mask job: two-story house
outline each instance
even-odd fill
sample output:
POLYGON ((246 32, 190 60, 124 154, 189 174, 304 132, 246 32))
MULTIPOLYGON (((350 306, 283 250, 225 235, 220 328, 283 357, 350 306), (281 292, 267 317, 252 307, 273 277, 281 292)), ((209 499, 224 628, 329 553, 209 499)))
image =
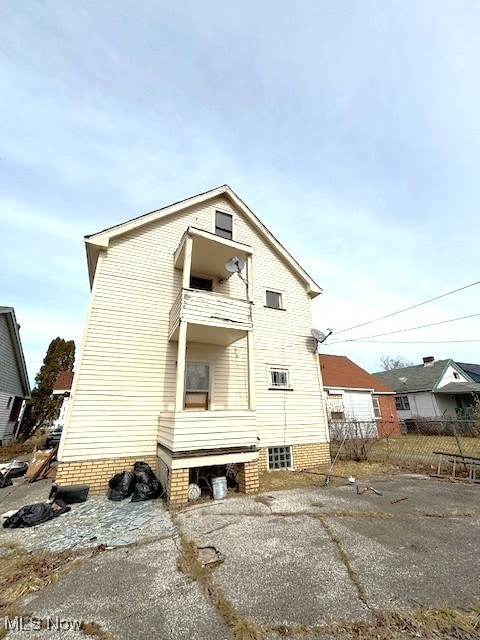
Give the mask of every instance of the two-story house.
POLYGON ((30 398, 30 388, 23 350, 20 338, 19 328, 13 307, 0 306, 0 445, 11 442, 15 439, 18 429, 23 406, 26 399, 30 398))
POLYGON ((322 397, 321 377, 311 332, 311 300, 323 291, 230 188, 223 186, 86 237, 87 258, 92 290, 87 319, 60 447, 57 481, 65 485, 84 481, 94 489, 106 488, 109 477, 141 458, 156 468, 170 503, 181 504, 187 501, 188 484, 207 466, 236 464, 240 490, 248 492, 257 490, 259 470, 311 465, 329 461, 328 431, 322 397))

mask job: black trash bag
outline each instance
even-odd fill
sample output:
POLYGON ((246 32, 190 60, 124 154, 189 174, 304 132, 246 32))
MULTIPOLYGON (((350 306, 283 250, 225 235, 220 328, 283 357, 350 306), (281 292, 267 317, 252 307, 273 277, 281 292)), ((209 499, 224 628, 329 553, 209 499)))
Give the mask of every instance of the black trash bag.
POLYGON ((3 528, 17 528, 32 527, 55 518, 72 509, 61 500, 55 500, 52 504, 46 503, 38 503, 24 506, 15 514, 4 521, 3 528))
POLYGON ((134 465, 134 469, 135 483, 131 502, 135 502, 144 501, 157 498, 163 494, 163 489, 161 484, 148 464, 144 462, 136 462, 134 465))
POLYGON ((0 473, 0 488, 3 488, 14 485, 9 475, 9 471, 4 474, 0 473))
POLYGON ((123 472, 116 474, 110 479, 109 484, 110 489, 108 493, 108 499, 114 501, 120 501, 125 499, 131 495, 133 491, 133 487, 135 479, 133 471, 124 471, 123 472))

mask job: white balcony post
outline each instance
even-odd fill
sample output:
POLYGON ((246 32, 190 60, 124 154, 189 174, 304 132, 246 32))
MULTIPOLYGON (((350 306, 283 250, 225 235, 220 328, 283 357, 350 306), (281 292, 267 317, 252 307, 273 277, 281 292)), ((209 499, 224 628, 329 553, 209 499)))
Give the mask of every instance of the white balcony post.
POLYGON ((255 373, 254 350, 254 336, 253 331, 247 331, 247 347, 248 369, 248 407, 250 411, 255 411, 256 407, 255 384, 255 373))
POLYGON ((252 302, 253 300, 253 290, 252 267, 252 255, 248 253, 246 264, 247 268, 246 272, 247 280, 247 301, 252 302))
POLYGON ((184 400, 185 378, 186 356, 187 331, 188 323, 184 321, 180 321, 179 331, 177 353, 176 383, 175 406, 175 411, 178 412, 184 410, 184 400))
POLYGON ((186 289, 190 287, 191 266, 192 258, 192 248, 193 240, 191 236, 187 235, 185 242, 185 248, 183 268, 182 283, 182 288, 186 289))

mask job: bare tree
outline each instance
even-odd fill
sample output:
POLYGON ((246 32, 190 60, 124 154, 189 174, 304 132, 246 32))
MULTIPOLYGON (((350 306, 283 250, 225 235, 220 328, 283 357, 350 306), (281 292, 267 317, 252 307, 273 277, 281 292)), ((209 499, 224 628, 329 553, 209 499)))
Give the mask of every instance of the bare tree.
POLYGON ((380 365, 382 369, 386 371, 395 369, 399 369, 413 365, 414 363, 398 355, 394 356, 382 355, 380 358, 380 365))

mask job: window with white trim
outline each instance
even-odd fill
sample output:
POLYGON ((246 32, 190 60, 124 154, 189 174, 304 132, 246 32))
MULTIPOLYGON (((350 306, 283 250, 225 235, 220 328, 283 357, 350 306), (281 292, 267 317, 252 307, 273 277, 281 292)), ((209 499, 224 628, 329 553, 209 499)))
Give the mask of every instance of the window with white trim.
POLYGON ((373 395, 372 400, 374 415, 375 419, 381 419, 381 411, 380 407, 379 398, 374 396, 373 395))
POLYGON ((233 216, 229 214, 224 213, 220 211, 215 211, 215 234, 225 238, 231 240, 233 236, 233 216))
POLYGON ((292 450, 291 446, 277 446, 273 447, 268 447, 268 466, 269 470, 282 469, 287 469, 292 468, 292 450))
POLYGON ((397 396, 395 397, 395 401, 396 409, 399 410, 410 410, 409 399, 408 401, 408 396, 397 396))
POLYGON ((269 372, 270 378, 270 388, 281 389, 286 389, 290 388, 289 375, 289 370, 286 368, 275 367, 271 367, 269 372))
POLYGON ((266 290, 265 295, 265 306, 269 308, 276 309, 283 309, 282 293, 270 290, 266 290))

